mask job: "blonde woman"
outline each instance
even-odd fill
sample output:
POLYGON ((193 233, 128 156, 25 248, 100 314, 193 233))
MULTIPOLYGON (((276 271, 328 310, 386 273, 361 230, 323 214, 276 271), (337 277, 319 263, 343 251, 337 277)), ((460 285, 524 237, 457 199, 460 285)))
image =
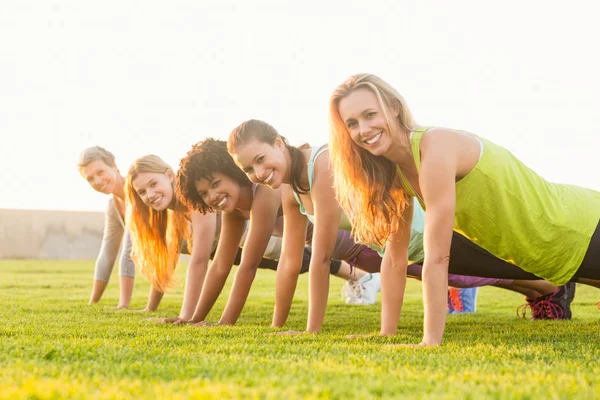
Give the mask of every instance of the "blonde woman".
MULTIPOLYGON (((525 166, 507 150, 483 138, 467 132, 443 128, 424 128, 415 122, 405 101, 393 87, 375 75, 361 74, 350 77, 335 89, 330 100, 330 145, 335 191, 342 207, 351 218, 354 234, 361 241, 387 245, 382 267, 383 285, 381 335, 392 335, 396 332, 404 293, 410 228, 415 198, 426 211, 424 237, 423 295, 425 312, 422 345, 440 345, 444 330, 448 271, 454 260, 452 250, 457 238, 465 241, 463 248, 471 246, 476 254, 487 254, 489 262, 478 264, 481 273, 498 277, 509 277, 521 269, 561 286, 575 278, 584 278, 597 285, 600 278, 600 193, 580 187, 550 183, 525 166)), ((569 298, 569 285, 564 285, 552 296, 558 299, 569 298)))

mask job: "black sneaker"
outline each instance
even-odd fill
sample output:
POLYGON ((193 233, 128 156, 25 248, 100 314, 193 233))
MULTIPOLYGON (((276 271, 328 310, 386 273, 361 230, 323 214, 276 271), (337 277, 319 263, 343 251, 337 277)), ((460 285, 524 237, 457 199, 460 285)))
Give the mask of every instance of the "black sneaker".
POLYGON ((558 290, 550 295, 546 304, 546 311, 549 318, 556 319, 571 319, 572 315, 570 305, 574 297, 576 288, 576 284, 572 282, 568 282, 568 283, 558 288, 558 290))

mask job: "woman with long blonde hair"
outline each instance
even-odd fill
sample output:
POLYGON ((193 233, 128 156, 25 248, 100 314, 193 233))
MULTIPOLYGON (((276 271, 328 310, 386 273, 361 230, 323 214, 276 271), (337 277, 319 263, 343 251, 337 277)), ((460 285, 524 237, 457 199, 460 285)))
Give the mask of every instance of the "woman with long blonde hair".
POLYGON ((574 278, 596 285, 600 276, 600 193, 579 187, 549 183, 525 166, 507 150, 485 139, 467 132, 441 128, 426 128, 416 124, 404 99, 392 86, 374 75, 360 74, 351 77, 335 89, 330 100, 330 146, 336 196, 352 222, 354 235, 361 241, 387 245, 382 267, 383 284, 381 334, 392 335, 396 332, 404 292, 411 221, 415 197, 426 211, 424 238, 423 292, 425 313, 422 345, 440 345, 444 330, 448 271, 459 273, 476 270, 478 275, 511 277, 527 272, 563 286, 550 296, 559 303, 571 297, 569 281, 574 278), (460 252, 471 266, 454 264, 456 251, 460 252))

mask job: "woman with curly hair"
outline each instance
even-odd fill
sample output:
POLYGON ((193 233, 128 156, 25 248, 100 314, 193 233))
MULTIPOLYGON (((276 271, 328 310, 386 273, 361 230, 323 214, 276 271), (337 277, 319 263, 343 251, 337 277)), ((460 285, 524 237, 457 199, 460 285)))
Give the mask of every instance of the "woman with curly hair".
MULTIPOLYGON (((562 286, 574 278, 600 279, 600 193, 576 186, 550 183, 527 167, 503 147, 471 133, 443 128, 426 128, 418 125, 401 95, 390 85, 374 75, 360 74, 350 77, 335 89, 330 100, 330 145, 336 195, 351 221, 354 233, 359 240, 370 243, 388 243, 382 267, 383 280, 381 334, 392 335, 396 332, 404 293, 410 225, 416 198, 426 212, 424 237, 425 251, 423 274, 424 318, 424 335, 420 345, 440 345, 445 325, 447 274, 454 261, 453 248, 457 234, 489 256, 489 262, 478 265, 480 273, 500 277, 526 271, 562 286)), ((562 287, 557 297, 569 296, 562 287)))
MULTIPOLYGON (((281 188, 285 223, 283 241, 284 251, 278 268, 292 268, 297 262, 291 254, 298 251, 303 242, 307 221, 314 222, 314 232, 312 240, 313 256, 310 267, 309 311, 306 332, 318 332, 323 324, 329 287, 329 281, 322 264, 333 256, 336 246, 335 232, 339 229, 352 230, 352 225, 342 210, 333 190, 333 177, 329 161, 330 153, 327 146, 313 147, 303 146, 299 148, 290 146, 285 138, 278 133, 276 129, 264 121, 248 120, 233 130, 228 140, 228 149, 236 163, 247 175, 251 181, 277 189, 281 188)), ((518 269, 519 273, 509 279, 482 279, 486 275, 465 274, 448 276, 452 287, 474 287, 486 285, 493 285, 516 291, 526 295, 535 311, 534 319, 543 316, 538 298, 552 310, 562 309, 557 313, 550 310, 550 318, 570 318, 569 302, 562 298, 560 306, 541 296, 557 290, 556 286, 544 281, 531 281, 537 278, 518 269)), ((409 249, 410 259, 413 263, 404 273, 421 280, 422 268, 418 263, 423 260, 423 232, 425 217, 423 209, 411 209, 411 221, 414 213, 415 223, 407 225, 406 235, 410 237, 409 249)), ((381 259, 376 263, 358 258, 356 266, 373 272, 381 270, 381 259)), ((456 255, 459 263, 469 263, 462 256, 456 255)), ((362 241, 367 244, 377 248, 376 242, 362 241)), ((478 258, 478 262, 487 261, 485 255, 478 258)), ((357 197, 354 201, 364 201, 357 197)), ((289 331, 294 334, 299 332, 289 331)))
MULTIPOLYGON (((181 161, 177 177, 177 195, 182 204, 195 211, 204 214, 222 212, 222 228, 215 258, 209 269, 193 322, 202 322, 209 313, 220 294, 232 267, 233 260, 223 258, 238 247, 244 233, 245 225, 249 225, 239 264, 227 304, 218 324, 234 324, 238 318, 246 301, 255 275, 271 236, 281 236, 283 232, 283 223, 281 205, 281 191, 253 185, 246 176, 236 165, 228 152, 224 141, 209 138, 196 144, 181 161)), ((358 281, 370 275, 362 271, 352 271, 348 264, 333 260, 328 264, 328 272, 344 279, 358 281)), ((302 261, 300 269, 292 279, 277 272, 278 286, 283 279, 290 280, 284 284, 289 291, 286 296, 293 297, 298 273, 307 271, 310 259, 310 248, 303 245, 298 255, 302 261)), ((281 311, 281 303, 277 302, 278 309, 276 313, 286 314, 279 320, 272 321, 276 327, 284 323, 290 307, 281 311)), ((371 291, 365 295, 369 304, 374 303, 377 287, 368 286, 371 291)), ((276 255, 279 258, 279 248, 276 255)))

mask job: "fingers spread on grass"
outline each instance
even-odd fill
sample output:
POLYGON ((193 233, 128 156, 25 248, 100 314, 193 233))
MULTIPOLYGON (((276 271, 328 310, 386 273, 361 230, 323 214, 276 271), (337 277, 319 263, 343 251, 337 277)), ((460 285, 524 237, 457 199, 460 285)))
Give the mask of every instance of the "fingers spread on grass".
POLYGON ((218 326, 218 324, 213 324, 209 322, 205 321, 202 321, 192 324, 193 327, 211 327, 218 326))
POLYGON ((273 332, 272 335, 285 336, 293 336, 306 334, 310 333, 306 331, 301 331, 289 330, 287 331, 277 332, 273 332))
POLYGON ((373 338, 379 336, 375 334, 352 334, 345 337, 348 339, 368 339, 373 338))

